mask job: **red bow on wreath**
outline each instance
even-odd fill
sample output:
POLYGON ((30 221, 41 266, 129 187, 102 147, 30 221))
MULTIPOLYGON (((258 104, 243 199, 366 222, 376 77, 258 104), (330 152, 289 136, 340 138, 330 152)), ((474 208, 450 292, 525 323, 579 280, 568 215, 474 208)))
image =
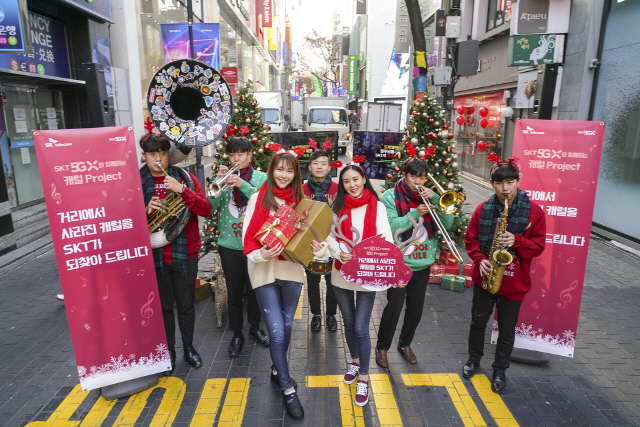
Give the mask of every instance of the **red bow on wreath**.
POLYGON ((314 151, 317 150, 317 142, 311 138, 309 138, 309 144, 308 142, 309 147, 313 149, 314 151))
POLYGON ((293 149, 294 153, 298 156, 296 157, 300 157, 306 153, 306 149, 303 147, 297 147, 293 149))
POLYGON ((327 139, 323 145, 323 150, 326 151, 330 150, 332 147, 331 139, 327 139))
POLYGON ((361 156, 354 156, 353 159, 353 163, 362 163, 366 161, 366 157, 363 155, 359 155, 361 156))
POLYGON ((244 125, 240 130, 240 133, 243 138, 246 134, 250 133, 249 128, 248 130, 248 125, 244 125))
POLYGON ((488 152, 487 157, 489 161, 499 163, 500 161, 500 156, 494 153, 489 153, 488 152))
POLYGON ((338 160, 331 163, 330 164, 331 168, 337 168, 342 166, 344 164, 339 160, 338 160))

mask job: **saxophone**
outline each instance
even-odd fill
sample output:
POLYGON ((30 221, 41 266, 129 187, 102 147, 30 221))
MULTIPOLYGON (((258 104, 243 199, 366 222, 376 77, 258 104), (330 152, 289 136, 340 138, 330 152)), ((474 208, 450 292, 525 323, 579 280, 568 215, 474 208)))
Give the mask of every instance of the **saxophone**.
POLYGON ((494 236, 489 254, 489 260, 492 266, 491 272, 486 276, 483 277, 483 288, 494 294, 498 292, 500 288, 505 269, 513 261, 513 256, 507 251, 508 245, 503 245, 498 242, 499 237, 506 232, 508 211, 507 194, 504 194, 504 209, 502 214, 497 220, 494 236))

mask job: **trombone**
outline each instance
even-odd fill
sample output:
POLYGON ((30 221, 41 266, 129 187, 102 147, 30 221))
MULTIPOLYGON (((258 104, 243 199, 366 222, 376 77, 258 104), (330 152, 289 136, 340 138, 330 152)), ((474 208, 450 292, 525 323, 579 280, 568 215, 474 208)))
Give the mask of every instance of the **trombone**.
POLYGON ((229 169, 225 175, 213 181, 210 180, 210 178, 207 178, 207 196, 211 198, 217 198, 229 188, 228 184, 224 182, 228 177, 238 171, 239 167, 237 162, 233 167, 234 168, 229 169))
MULTIPOLYGON (((420 192, 420 186, 416 186, 415 188, 420 195, 436 225, 438 229, 441 233, 443 238, 449 247, 451 251, 459 264, 464 262, 455 244, 447 232, 436 212, 434 208, 429 201, 425 199, 423 195, 420 192)), ((441 201, 443 196, 441 196, 438 205, 439 205, 441 201)), ((444 194, 451 193, 456 193, 451 191, 444 194)), ((433 179, 429 173, 429 178, 433 179)))
POLYGON ((461 192, 457 192, 453 190, 447 191, 440 185, 430 173, 427 173, 428 179, 433 183, 436 190, 440 197, 437 203, 438 210, 445 214, 453 214, 459 211, 465 200, 465 195, 461 192))

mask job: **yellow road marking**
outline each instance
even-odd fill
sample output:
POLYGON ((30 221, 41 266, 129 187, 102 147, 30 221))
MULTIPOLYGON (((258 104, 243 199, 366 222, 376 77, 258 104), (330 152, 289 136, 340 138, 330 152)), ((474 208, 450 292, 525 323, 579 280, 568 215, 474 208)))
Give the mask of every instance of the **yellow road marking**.
POLYGON ((47 421, 37 421, 31 422, 25 426, 28 427, 74 427, 79 425, 80 421, 70 421, 69 419, 89 393, 90 392, 82 392, 80 385, 76 385, 73 389, 51 415, 47 421))
POLYGON ((294 316, 294 320, 298 320, 302 318, 302 312, 304 297, 304 286, 302 286, 299 301, 294 316))
POLYGON ((246 406, 247 396, 249 390, 250 378, 235 378, 230 380, 220 418, 218 425, 219 427, 226 426, 230 427, 233 426, 241 426, 246 406))
POLYGON ((468 393, 458 374, 402 374, 405 385, 410 386, 438 386, 446 388, 465 426, 470 427, 478 426, 479 427, 485 427, 486 425, 479 411, 472 398, 468 393))
POLYGON ((326 388, 333 387, 337 387, 339 391, 340 408, 342 419, 342 425, 347 426, 364 427, 363 409, 355 404, 356 382, 350 386, 344 383, 342 375, 328 375, 324 376, 307 376, 307 387, 326 388))
POLYGON ((478 394, 487 408, 489 412, 496 422, 499 427, 517 427, 519 425, 499 395, 491 391, 491 383, 485 375, 474 375, 471 380, 478 394))
POLYGON ((117 399, 109 401, 102 396, 100 396, 82 422, 80 427, 88 427, 101 426, 103 422, 108 415, 110 411, 115 404, 117 399))
POLYGON ((163 388, 165 391, 161 402, 150 424, 150 427, 158 427, 172 424, 177 414, 183 399, 186 387, 184 383, 180 378, 172 377, 160 378, 157 385, 135 395, 130 397, 112 427, 119 427, 132 426, 136 422, 144 407, 151 392, 158 388, 163 388))
POLYGON ((402 426, 403 424, 393 392, 392 387, 387 374, 370 374, 369 377, 370 384, 380 425, 383 426, 402 426))
POLYGON ((213 425, 219 408, 220 402, 227 380, 224 378, 219 378, 215 379, 210 379, 206 381, 189 427, 211 426, 213 425))

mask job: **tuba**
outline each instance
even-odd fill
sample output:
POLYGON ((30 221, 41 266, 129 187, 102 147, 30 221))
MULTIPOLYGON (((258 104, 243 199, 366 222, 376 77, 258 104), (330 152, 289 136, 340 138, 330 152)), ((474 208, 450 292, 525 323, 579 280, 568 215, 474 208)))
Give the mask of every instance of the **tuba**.
POLYGON ((494 294, 498 292, 500 288, 505 269, 513 261, 513 256, 507 251, 508 245, 503 245, 498 242, 499 237, 506 232, 508 211, 507 194, 504 194, 504 203, 505 207, 502 214, 497 220, 496 227, 489 255, 489 260, 492 266, 491 272, 487 276, 483 277, 483 288, 494 294))

